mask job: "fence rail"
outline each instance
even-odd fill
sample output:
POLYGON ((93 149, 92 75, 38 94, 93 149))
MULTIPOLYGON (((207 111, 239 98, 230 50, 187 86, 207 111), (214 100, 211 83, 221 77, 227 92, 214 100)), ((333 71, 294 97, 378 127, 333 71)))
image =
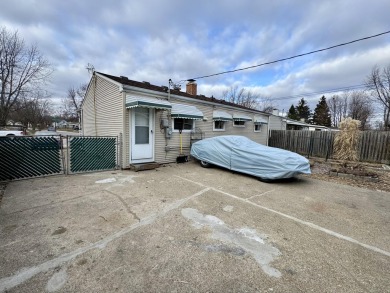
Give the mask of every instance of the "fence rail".
MULTIPOLYGON (((338 132, 322 131, 285 130, 271 130, 269 138, 269 146, 276 147, 296 152, 309 157, 311 156, 327 158, 334 158, 334 154, 333 149, 335 136, 336 136, 338 132)), ((363 131, 359 138, 358 156, 360 161, 365 162, 386 163, 390 163, 390 132, 372 131, 363 131)))

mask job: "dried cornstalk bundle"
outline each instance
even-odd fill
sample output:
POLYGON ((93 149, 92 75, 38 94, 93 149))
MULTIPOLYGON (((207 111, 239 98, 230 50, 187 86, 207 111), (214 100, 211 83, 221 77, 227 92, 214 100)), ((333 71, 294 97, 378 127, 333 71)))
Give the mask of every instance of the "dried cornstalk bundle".
POLYGON ((340 122, 339 128, 340 126, 341 131, 336 135, 334 143, 334 148, 335 158, 341 160, 358 161, 358 156, 357 152, 358 150, 358 145, 360 133, 359 129, 360 121, 350 118, 346 118, 340 122))

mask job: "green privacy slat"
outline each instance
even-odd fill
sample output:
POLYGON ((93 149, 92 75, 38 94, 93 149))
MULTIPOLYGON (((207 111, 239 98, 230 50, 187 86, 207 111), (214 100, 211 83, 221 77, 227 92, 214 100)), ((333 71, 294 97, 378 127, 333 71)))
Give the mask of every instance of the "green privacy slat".
MULTIPOLYGON (((26 178, 58 174, 63 174, 62 166, 61 151, 59 143, 61 137, 16 137, 12 138, 0 138, 0 181, 26 178)), ((110 170, 116 168, 117 164, 117 137, 69 137, 69 158, 70 166, 68 166, 69 170, 74 173, 92 171, 110 170)))
POLYGON ((59 141, 60 137, 16 137, 10 138, 0 138, 0 180, 9 180, 48 175, 58 174, 62 173, 61 162, 61 150, 59 146, 59 141))
POLYGON ((72 137, 69 144, 70 150, 70 170, 72 173, 81 172, 116 169, 116 137, 72 137))

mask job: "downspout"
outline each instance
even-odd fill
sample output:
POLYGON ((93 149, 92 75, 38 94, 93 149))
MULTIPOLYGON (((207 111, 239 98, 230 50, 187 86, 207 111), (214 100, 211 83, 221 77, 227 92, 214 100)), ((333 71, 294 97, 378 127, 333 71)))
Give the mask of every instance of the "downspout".
POLYGON ((269 140, 270 128, 269 130, 270 122, 270 114, 268 117, 267 132, 267 147, 269 144, 269 140))
POLYGON ((84 136, 84 124, 85 126, 84 122, 83 111, 81 108, 80 113, 80 118, 81 120, 79 124, 80 125, 79 128, 81 128, 81 135, 84 136))
POLYGON ((95 135, 98 136, 97 128, 96 115, 96 84, 97 78, 95 74, 94 79, 94 123, 95 131, 95 135))
MULTIPOLYGON (((165 153, 166 151, 165 158, 167 155, 168 144, 169 138, 168 140, 167 132, 169 131, 169 127, 171 124, 170 114, 171 114, 170 110, 168 110, 167 118, 168 122, 168 128, 164 128, 165 146, 165 153)), ((169 79, 168 84, 168 95, 167 99, 169 103, 170 101, 170 88, 172 81, 173 80, 169 79)))

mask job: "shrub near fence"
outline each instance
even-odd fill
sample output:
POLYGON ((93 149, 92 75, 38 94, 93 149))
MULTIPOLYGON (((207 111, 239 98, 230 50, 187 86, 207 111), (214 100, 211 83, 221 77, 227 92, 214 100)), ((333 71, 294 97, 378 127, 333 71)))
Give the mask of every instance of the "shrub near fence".
MULTIPOLYGON (((333 149, 334 139, 338 132, 330 131, 319 131, 297 130, 271 130, 269 137, 269 146, 289 150, 310 157, 312 156, 326 158, 333 158, 333 149)), ((390 163, 390 132, 370 131, 365 131, 360 134, 358 151, 359 157, 359 161, 381 163, 390 163)))

